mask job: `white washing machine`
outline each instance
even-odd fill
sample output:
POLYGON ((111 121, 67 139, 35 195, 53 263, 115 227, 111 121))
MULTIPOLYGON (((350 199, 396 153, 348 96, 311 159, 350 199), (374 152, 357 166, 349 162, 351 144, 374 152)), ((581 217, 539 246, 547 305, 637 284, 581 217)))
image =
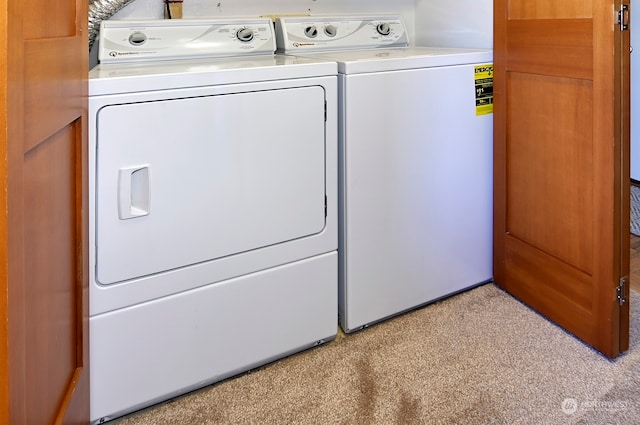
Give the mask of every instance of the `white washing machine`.
POLYGON ((339 234, 339 322, 346 333, 357 330, 384 319, 492 280, 492 50, 410 47, 405 27, 399 16, 351 17, 325 17, 284 17, 275 22, 278 51, 291 55, 337 61, 339 71, 339 176, 340 185, 339 234))
POLYGON ((89 74, 90 282, 91 422, 102 422, 333 339, 337 330, 337 70, 336 63, 275 55, 275 38, 271 20, 104 21, 100 33, 100 63, 89 74))

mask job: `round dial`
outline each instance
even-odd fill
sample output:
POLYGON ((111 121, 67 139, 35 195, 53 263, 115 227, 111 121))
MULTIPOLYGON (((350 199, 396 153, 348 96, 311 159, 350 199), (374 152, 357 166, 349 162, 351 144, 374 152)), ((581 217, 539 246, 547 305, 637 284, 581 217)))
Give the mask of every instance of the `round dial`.
POLYGON ((324 27, 324 32, 327 36, 332 37, 336 36, 337 32, 337 28, 333 25, 328 25, 324 27))
POLYGON ((387 23, 379 23, 376 28, 379 34, 385 36, 389 35, 391 31, 390 25, 387 23))
POLYGON ((314 25, 309 25, 311 26, 307 26, 304 30, 304 34, 309 38, 313 38, 317 37, 318 33, 317 27, 314 25))
POLYGON ((249 42, 254 39, 254 34, 252 30, 249 28, 241 28, 236 34, 237 39, 243 42, 249 42))
POLYGON ((129 42, 130 44, 135 46, 139 46, 143 44, 147 41, 147 37, 144 33, 140 32, 133 32, 129 37, 129 42))

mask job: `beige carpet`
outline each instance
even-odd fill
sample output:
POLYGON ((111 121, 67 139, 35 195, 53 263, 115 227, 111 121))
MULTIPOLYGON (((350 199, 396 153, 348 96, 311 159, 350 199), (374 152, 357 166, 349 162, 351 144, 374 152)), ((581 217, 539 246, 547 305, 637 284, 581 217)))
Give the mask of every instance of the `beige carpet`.
POLYGON ((639 424, 640 414, 640 294, 632 293, 631 349, 615 361, 610 361, 527 308, 493 285, 489 284, 347 336, 340 334, 336 341, 274 363, 259 370, 203 389, 112 422, 113 425, 192 424, 545 424, 639 424))

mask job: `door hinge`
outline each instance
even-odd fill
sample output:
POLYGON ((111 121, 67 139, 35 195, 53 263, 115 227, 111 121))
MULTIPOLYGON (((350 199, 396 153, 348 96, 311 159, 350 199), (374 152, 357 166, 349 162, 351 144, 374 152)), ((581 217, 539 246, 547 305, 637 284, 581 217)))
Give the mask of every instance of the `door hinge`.
POLYGON ((629 282, 629 278, 626 276, 619 278, 619 284, 617 288, 616 289, 616 296, 620 306, 624 305, 627 301, 626 295, 627 293, 627 289, 629 282))
POLYGON ((625 4, 621 4, 620 9, 617 13, 617 24, 619 25, 620 31, 625 31, 629 29, 629 22, 630 16, 629 9, 629 5, 625 4))

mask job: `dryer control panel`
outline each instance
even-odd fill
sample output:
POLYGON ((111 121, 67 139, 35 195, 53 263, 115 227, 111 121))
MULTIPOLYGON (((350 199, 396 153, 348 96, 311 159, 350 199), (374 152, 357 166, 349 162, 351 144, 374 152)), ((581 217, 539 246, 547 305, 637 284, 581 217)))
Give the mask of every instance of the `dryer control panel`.
POLYGON ((274 54, 276 46, 273 26, 270 19, 231 20, 197 20, 181 19, 179 20, 148 20, 144 21, 114 20, 106 20, 101 23, 99 39, 99 59, 101 63, 203 58, 265 54, 274 54))
POLYGON ((278 51, 286 53, 297 53, 307 51, 327 51, 403 47, 408 46, 408 37, 406 28, 400 16, 391 16, 357 17, 350 16, 346 17, 281 17, 276 20, 276 34, 278 51))

